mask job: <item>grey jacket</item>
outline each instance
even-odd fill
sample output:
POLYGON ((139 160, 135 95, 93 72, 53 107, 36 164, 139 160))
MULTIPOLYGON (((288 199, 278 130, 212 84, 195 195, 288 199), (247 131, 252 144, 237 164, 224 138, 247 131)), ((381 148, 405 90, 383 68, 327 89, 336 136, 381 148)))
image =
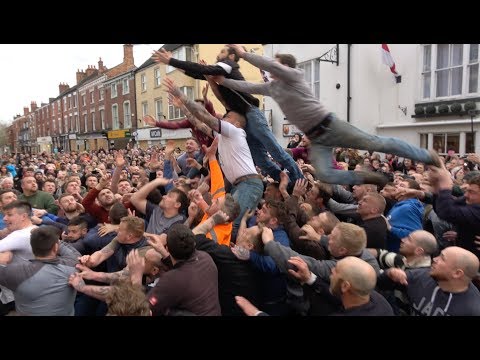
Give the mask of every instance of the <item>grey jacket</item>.
MULTIPOLYGON (((293 256, 299 256, 306 262, 310 271, 319 277, 329 282, 330 280, 331 269, 336 266, 337 259, 323 260, 318 260, 298 253, 293 250, 273 241, 269 241, 264 247, 265 253, 272 257, 280 271, 284 273, 288 273, 289 266, 288 259, 293 256)), ((377 261, 373 255, 368 251, 364 249, 359 257, 361 259, 370 264, 374 269, 378 276, 380 273, 380 269, 377 261)))
POLYGON ((305 81, 303 71, 283 65, 271 58, 250 53, 246 53, 244 59, 253 65, 259 68, 267 71, 274 75, 276 79, 267 83, 255 84, 244 81, 238 81, 229 79, 225 79, 222 85, 235 90, 253 94, 258 94, 270 96, 276 101, 285 115, 289 122, 296 125, 301 131, 307 133, 324 119, 329 113, 320 101, 316 98, 312 92, 309 84, 305 81))

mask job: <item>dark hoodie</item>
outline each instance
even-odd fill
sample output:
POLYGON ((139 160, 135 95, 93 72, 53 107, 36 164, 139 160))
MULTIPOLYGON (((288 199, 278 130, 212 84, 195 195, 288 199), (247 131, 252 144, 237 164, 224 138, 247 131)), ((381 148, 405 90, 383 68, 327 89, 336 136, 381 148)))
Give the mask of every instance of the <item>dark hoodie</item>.
MULTIPOLYGON (((202 65, 197 63, 186 61, 182 61, 171 57, 169 65, 179 69, 185 70, 185 74, 196 79, 205 80, 204 75, 222 75, 229 79, 240 80, 245 80, 239 69, 239 65, 234 61, 227 59, 222 60, 214 65, 202 65)), ((219 91, 227 105, 227 110, 232 110, 244 115, 246 114, 250 105, 258 107, 259 105, 259 100, 250 94, 234 91, 221 85, 218 85, 219 91)))

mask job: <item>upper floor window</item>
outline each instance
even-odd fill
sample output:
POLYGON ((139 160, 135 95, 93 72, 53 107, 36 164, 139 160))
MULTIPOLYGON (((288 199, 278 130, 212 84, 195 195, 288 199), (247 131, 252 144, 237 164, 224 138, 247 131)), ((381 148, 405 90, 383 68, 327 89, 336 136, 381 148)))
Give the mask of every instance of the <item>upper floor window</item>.
POLYGON ((429 99, 455 97, 478 93, 478 44, 428 44, 423 46, 422 73, 422 99, 429 99))
POLYGON ((99 90, 99 100, 103 100, 104 98, 104 89, 102 88, 100 89, 99 90))
POLYGON ((112 129, 115 129, 113 130, 119 129, 120 125, 119 122, 118 105, 114 104, 113 106, 112 104, 112 129))
POLYGON ((117 85, 118 84, 114 83, 112 84, 111 85, 111 98, 113 98, 117 97, 117 85))
POLYGON ((131 118, 130 103, 131 102, 127 101, 123 103, 124 121, 124 129, 128 129, 131 128, 131 118))
POLYGON ((147 75, 143 74, 141 76, 141 90, 142 92, 147 90, 146 81, 146 76, 147 75))
POLYGON ((163 120, 163 111, 162 100, 160 97, 159 99, 155 99, 155 111, 156 119, 161 120, 163 120))
POLYGON ((94 102, 94 91, 91 91, 90 94, 90 104, 93 104, 94 102))
POLYGON ((320 61, 317 59, 312 59, 314 60, 307 61, 299 64, 298 67, 304 71, 305 80, 310 85, 313 95, 314 93, 315 98, 320 99, 320 61))
MULTIPOLYGON (((186 61, 195 61, 194 59, 194 55, 193 48, 189 46, 183 46, 179 48, 172 52, 172 57, 179 60, 186 61)), ((166 71, 167 73, 171 72, 177 68, 168 65, 166 71)))
POLYGON ((86 106, 86 96, 84 93, 82 96, 82 106, 86 106))
POLYGON ((160 68, 155 68, 154 71, 154 86, 157 87, 161 86, 161 81, 160 68))
POLYGON ((122 84, 122 93, 123 95, 128 94, 129 94, 129 82, 128 77, 127 79, 123 79, 122 84))

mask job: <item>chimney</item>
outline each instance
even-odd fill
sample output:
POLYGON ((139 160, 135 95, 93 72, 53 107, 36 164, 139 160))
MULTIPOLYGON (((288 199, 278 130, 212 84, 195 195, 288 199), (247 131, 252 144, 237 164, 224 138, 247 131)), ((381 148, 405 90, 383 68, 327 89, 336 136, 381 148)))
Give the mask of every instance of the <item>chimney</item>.
POLYGON ((60 95, 69 89, 69 85, 65 83, 60 83, 59 86, 59 91, 60 95))
POLYGON ((96 72, 96 68, 94 66, 88 65, 88 67, 85 72, 86 73, 86 77, 88 77, 95 73, 96 72))
POLYGON ((23 108, 24 112, 24 116, 28 115, 29 113, 29 108, 27 107, 25 107, 23 108))
POLYGON ((37 109, 37 105, 35 101, 32 101, 31 104, 31 112, 33 112, 37 109))
POLYGON ((81 71, 77 69, 76 76, 76 80, 78 85, 82 80, 86 78, 86 75, 84 71, 81 71))
POLYGON ((126 68, 132 67, 134 66, 133 47, 133 45, 131 44, 125 44, 123 45, 124 49, 124 55, 123 64, 124 64, 128 67, 126 68))
POLYGON ((99 73, 102 74, 106 69, 103 64, 103 62, 100 56, 98 63, 98 65, 99 73))

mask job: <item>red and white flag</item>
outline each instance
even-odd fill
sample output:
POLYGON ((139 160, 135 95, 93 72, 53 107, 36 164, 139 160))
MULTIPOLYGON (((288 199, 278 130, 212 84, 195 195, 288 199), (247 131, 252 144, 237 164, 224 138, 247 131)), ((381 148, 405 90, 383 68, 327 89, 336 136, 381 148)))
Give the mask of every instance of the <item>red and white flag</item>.
POLYGON ((395 67, 395 63, 393 59, 387 44, 382 44, 382 57, 383 63, 389 67, 391 71, 396 77, 399 76, 398 72, 397 72, 395 67))

